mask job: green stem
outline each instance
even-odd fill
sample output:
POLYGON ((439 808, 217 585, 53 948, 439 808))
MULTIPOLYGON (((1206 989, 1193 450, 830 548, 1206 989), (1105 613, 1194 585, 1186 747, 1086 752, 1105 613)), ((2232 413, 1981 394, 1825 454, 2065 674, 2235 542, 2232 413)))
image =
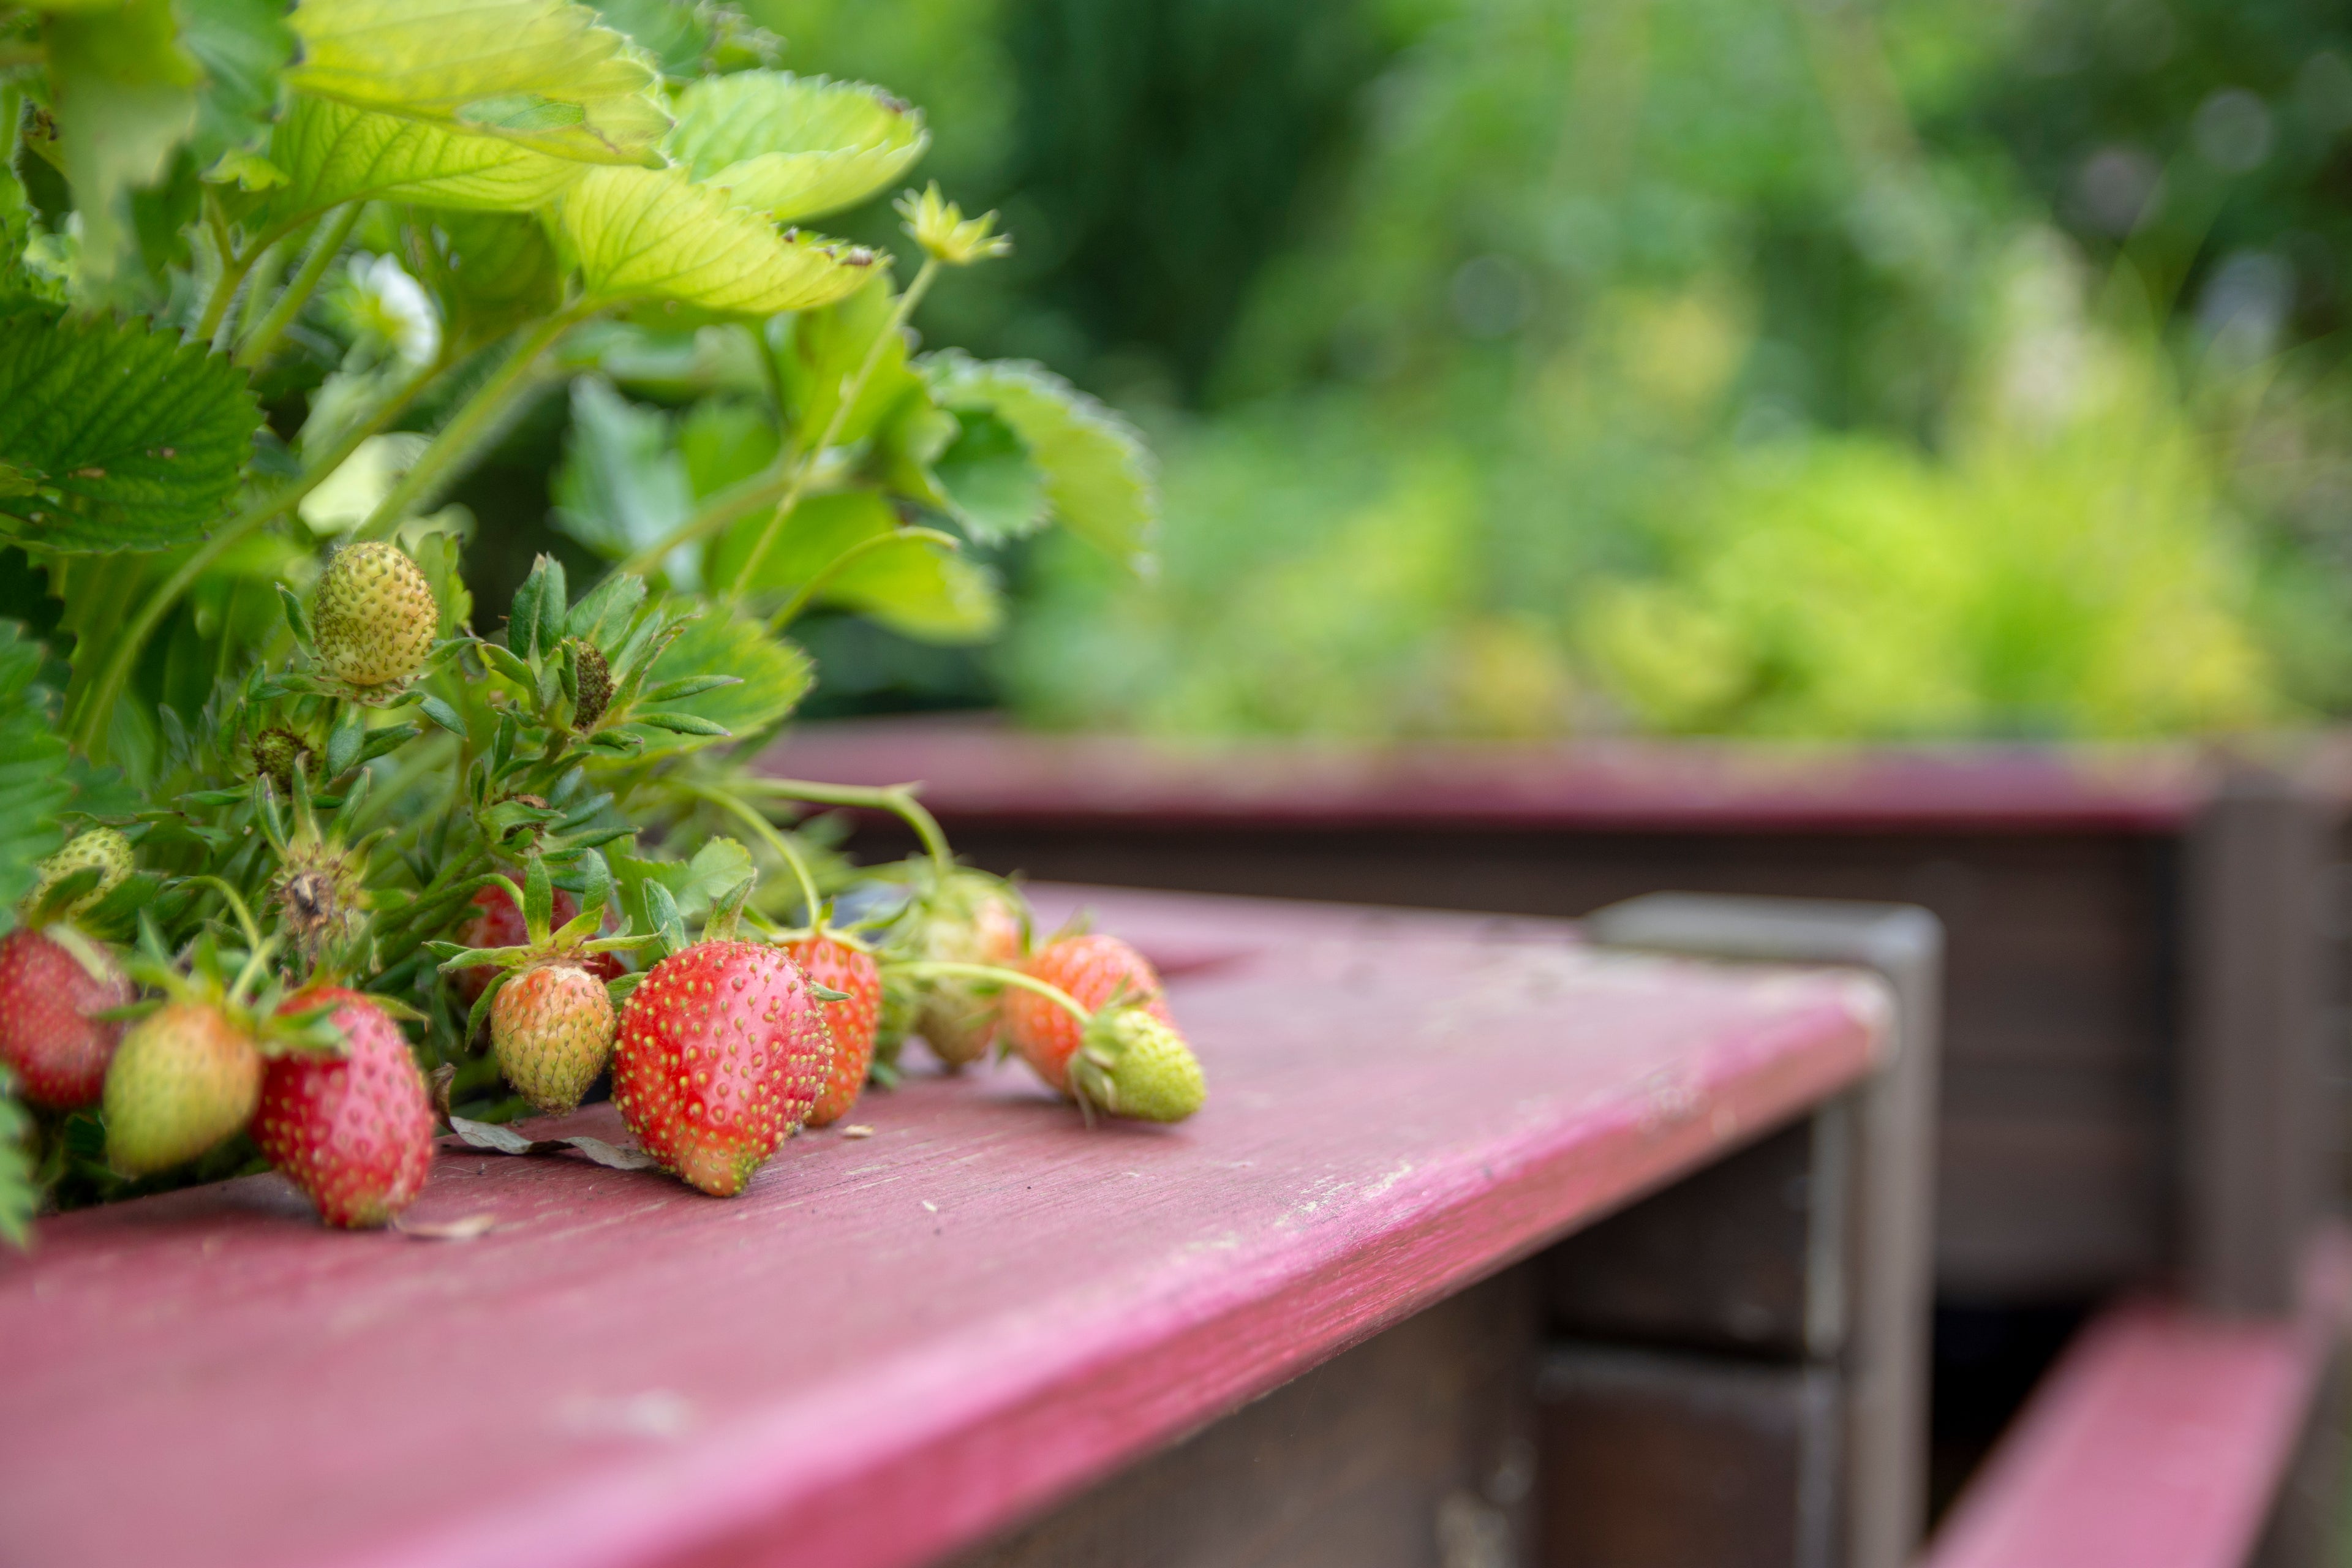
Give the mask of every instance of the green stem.
POLYGON ((814 598, 850 565, 881 547, 901 540, 913 539, 929 540, 952 550, 961 549, 960 539, 938 530, 908 527, 876 535, 849 547, 804 582, 769 621, 769 631, 781 635, 814 598))
POLYGON ((982 964, 928 960, 891 963, 891 970, 916 977, 957 977, 986 980, 1021 987, 1055 1002, 1083 1024, 1090 1021, 1092 1015, 1067 992, 1020 971, 982 964))
POLYGON ((384 498, 353 536, 355 540, 378 539, 386 534, 440 484, 448 472, 472 456, 475 447, 530 383, 532 371, 554 342, 591 312, 591 308, 573 307, 543 321, 520 343, 503 365, 477 390, 434 437, 417 461, 384 498))
POLYGON ((760 474, 719 493, 696 515, 655 542, 639 550, 621 563, 616 571, 644 576, 655 570, 674 549, 716 534, 735 521, 774 501, 790 485, 789 476, 778 470, 760 474))
POLYGON ((739 798, 719 788, 690 783, 683 786, 688 793, 724 808, 751 827, 787 865, 801 889, 813 931, 822 929, 822 910, 817 891, 804 860, 793 845, 760 812, 739 798))
POLYGON ((730 601, 739 597, 756 579, 758 570, 795 508, 822 455, 835 444, 888 344, 898 340, 902 329, 936 276, 940 264, 937 257, 929 257, 896 303, 889 318, 873 339, 856 372, 840 391, 836 405, 818 439, 803 454, 790 484, 727 594, 730 601))
POLYGON ((362 204, 352 202, 332 213, 322 222, 300 267, 267 315, 250 331, 235 354, 236 364, 254 369, 265 364, 286 331, 298 317, 323 279, 362 215, 362 204))
POLYGON ((227 316, 228 309, 240 289, 251 259, 238 255, 234 247, 226 222, 216 203, 207 195, 205 201, 205 221, 219 251, 222 270, 195 328, 194 337, 209 344, 218 353, 225 345, 216 341, 227 316))
POLYGON ((912 827, 940 870, 952 870, 954 863, 951 850, 935 818, 916 799, 913 791, 919 786, 904 784, 878 788, 820 784, 810 781, 757 778, 740 781, 736 787, 812 803, 885 809, 898 815, 912 827))
POLYGON ((414 376, 368 418, 353 427, 339 444, 289 487, 257 501, 216 531, 148 596, 111 649, 105 667, 85 694, 74 716, 70 742, 85 755, 101 761, 95 749, 140 654, 160 623, 193 584, 233 546, 294 507, 348 458, 362 442, 408 406, 435 372, 429 366, 414 376))

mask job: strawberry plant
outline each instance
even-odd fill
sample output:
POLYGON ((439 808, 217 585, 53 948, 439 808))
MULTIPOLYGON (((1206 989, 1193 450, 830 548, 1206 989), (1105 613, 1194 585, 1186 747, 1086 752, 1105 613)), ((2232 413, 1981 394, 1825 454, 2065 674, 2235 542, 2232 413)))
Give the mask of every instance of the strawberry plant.
MULTIPOLYGON (((341 1226, 387 1223, 424 1181, 436 1113, 483 1148, 550 1147, 494 1124, 527 1108, 568 1109, 614 1055, 615 1097, 645 1153, 573 1139, 620 1163, 657 1162, 711 1192, 731 1192, 813 1111, 829 1121, 925 1026, 950 1063, 975 1053, 1026 942, 1017 893, 959 867, 909 789, 845 790, 764 778, 751 764, 817 679, 790 628, 820 604, 943 638, 987 635, 1002 614, 986 548, 1055 523, 1126 565, 1142 560, 1155 504, 1146 454, 1118 418, 1038 367, 920 350, 914 314, 940 276, 1004 253, 992 216, 967 217, 935 187, 899 195, 905 259, 804 226, 896 189, 929 144, 921 111, 875 88, 781 69, 777 41, 710 4, 590 6, 557 0, 142 0, 96 9, 58 0, 0 14, 0 1235, 23 1239, 30 1214, 275 1164, 341 1226), (599 563, 589 582, 543 555, 505 606, 476 605, 460 567, 476 520, 446 498, 522 412, 568 385, 573 431, 556 487, 562 527, 599 563), (925 837, 918 861, 864 873, 839 862, 803 819, 840 805, 899 812, 925 837), (742 981, 741 1016, 688 1015, 690 989, 742 981), (853 883, 866 918, 827 927, 853 883)), ((1062 1001, 1119 1058, 1132 1000, 1062 1001)))

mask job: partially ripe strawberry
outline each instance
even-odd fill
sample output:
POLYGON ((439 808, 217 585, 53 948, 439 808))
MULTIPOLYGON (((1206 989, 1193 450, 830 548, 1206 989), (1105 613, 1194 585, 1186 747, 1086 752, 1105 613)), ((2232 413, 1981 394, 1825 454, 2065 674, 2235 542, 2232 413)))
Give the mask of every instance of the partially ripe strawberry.
POLYGON ((577 963, 558 960, 530 964, 505 983, 491 1004, 489 1025, 494 1053, 504 1079, 537 1110, 550 1115, 572 1111, 611 1056, 615 1020, 604 983, 577 963))
POLYGON ((415 1198, 430 1169, 434 1119, 425 1081, 396 1022, 366 996, 341 987, 314 986, 288 998, 278 1010, 281 1016, 335 1003, 331 1022, 344 1036, 348 1054, 341 1058, 306 1053, 278 1057, 268 1063, 254 1128, 256 1140, 271 1163, 312 1199, 327 1224, 348 1228, 383 1226, 415 1198))
MULTIPOLYGON (((1092 1013, 1118 998, 1164 1022, 1171 1022, 1162 994, 1161 980, 1150 962, 1126 942, 1102 933, 1063 938, 1039 950, 1024 967, 1026 973, 1064 991, 1092 1013)), ((1008 987, 1003 1000, 1003 1026, 1008 1041, 1048 1085, 1058 1091, 1068 1091, 1067 1064, 1081 1044, 1085 1026, 1066 1010, 1047 998, 1022 989, 1008 987)))
MULTIPOLYGON (((1019 962, 1024 934, 1019 910, 996 879, 959 873, 944 892, 924 931, 918 957, 929 960, 1008 967, 1019 962)), ((997 996, 968 978, 940 977, 925 982, 914 1027, 945 1065, 957 1068, 983 1056, 997 1036, 1000 1016, 997 996)))
POLYGON ((822 1004, 835 1050, 825 1084, 807 1119, 808 1127, 825 1127, 845 1114, 862 1092, 873 1058, 882 1004, 882 977, 873 955, 827 935, 814 935, 782 944, 808 978, 818 985, 847 994, 847 1000, 822 1004))
POLYGON ((1068 1064, 1068 1078, 1073 1097, 1113 1115, 1160 1122, 1175 1122, 1197 1111, 1205 1100, 1206 1086, 1200 1064, 1174 1026, 1141 1008, 1118 1007, 1098 1016, 1087 1026, 1084 1044, 1068 1064))
POLYGON ((833 1048, 824 1015, 797 964, 780 947, 719 940, 683 949, 657 963, 629 998, 621 1015, 614 1066, 613 1100, 646 1153, 701 1192, 731 1196, 813 1110, 831 1066, 833 1048))
MULTIPOLYGON (((529 942, 525 914, 504 888, 493 884, 478 890, 471 901, 478 912, 457 937, 464 945, 477 949, 520 946, 529 942)), ((473 966, 452 973, 459 994, 468 1006, 478 1000, 496 971, 488 966, 473 966)), ((574 960, 600 981, 611 981, 625 972, 618 953, 582 954, 574 960)), ((552 890, 551 924, 558 930, 578 916, 580 907, 575 895, 560 888, 552 890)), ((618 930, 609 904, 600 929, 608 934, 618 930)))
POLYGON ((103 1094, 108 1163, 125 1175, 145 1175, 192 1160, 243 1129, 255 1114, 264 1076, 263 1061, 251 1037, 216 1005, 201 1001, 174 1000, 131 1026, 106 1074, 103 1094))
POLYGON ((364 688, 407 681, 420 670, 430 654, 438 626, 438 610, 429 584, 416 565, 393 543, 368 542, 347 546, 334 553, 318 584, 311 617, 319 658, 331 674, 353 686, 364 688))
POLYGON ((92 1020, 87 1015, 121 1006, 132 1000, 132 988, 102 949, 89 942, 79 942, 80 956, 47 931, 20 928, 0 938, 0 1062, 14 1069, 26 1100, 55 1110, 72 1110, 98 1101, 123 1026, 92 1020))
POLYGON ((133 850, 127 837, 118 830, 100 826, 83 831, 58 851, 37 863, 37 882, 25 905, 29 910, 37 910, 44 896, 58 882, 79 871, 94 868, 100 873, 97 884, 89 891, 78 897, 60 912, 68 920, 95 905, 127 878, 133 867, 133 850))

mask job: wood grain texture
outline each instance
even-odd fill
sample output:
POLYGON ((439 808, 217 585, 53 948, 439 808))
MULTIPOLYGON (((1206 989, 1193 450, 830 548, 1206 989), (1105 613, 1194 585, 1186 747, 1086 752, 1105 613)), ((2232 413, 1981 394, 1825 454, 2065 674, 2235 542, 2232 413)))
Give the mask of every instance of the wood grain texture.
POLYGON ((2114 1309, 2083 1331, 1951 1512, 1921 1568, 2240 1568, 2254 1551, 2288 1476, 2306 1417, 2342 1342, 2352 1281, 2352 1248, 2336 1233, 2310 1254, 2299 1315, 2266 1321, 2228 1318, 2143 1300, 2114 1309))
POLYGON ((1829 1568, 1840 1562, 1842 1398, 1836 1372, 1817 1366, 1757 1363, 1694 1354, 1574 1345, 1549 1352, 1538 1380, 1539 1568, 1829 1568))
POLYGON ((958 1562, 956 1568, 1478 1568, 1512 1563, 1527 1539, 1526 1507, 1534 1479, 1533 1395, 1537 1357, 1528 1268, 1517 1268, 1423 1311, 1058 1508, 1049 1517, 958 1562))
MULTIPOLYGON (((493 1215, 499 1227, 468 1245, 324 1233, 276 1178, 257 1178, 47 1222, 34 1258, 0 1262, 0 1542, 28 1564, 295 1565, 808 1563, 862 1568, 920 1563, 982 1539, 1852 1083, 1870 1068, 1886 1015, 1883 990, 1855 979, 1590 952, 1559 931, 1506 941, 1403 921, 1391 937, 1351 932, 1349 916, 1308 911, 1286 942, 1265 921, 1170 986, 1213 1084, 1207 1110, 1179 1128, 1087 1130, 1014 1072, 922 1079, 859 1106, 870 1141, 819 1133, 791 1143, 737 1201, 708 1200, 654 1173, 612 1173, 572 1161, 444 1153, 415 1218, 493 1215)), ((613 1135, 609 1107, 577 1123, 613 1135)))

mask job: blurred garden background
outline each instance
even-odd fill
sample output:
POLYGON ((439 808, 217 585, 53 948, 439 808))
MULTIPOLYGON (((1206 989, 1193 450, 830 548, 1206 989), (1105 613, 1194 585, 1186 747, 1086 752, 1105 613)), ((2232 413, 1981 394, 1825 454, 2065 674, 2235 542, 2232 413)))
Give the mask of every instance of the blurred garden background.
MULTIPOLYGON (((1066 535, 1013 538, 979 553, 1016 608, 969 593, 885 625, 861 616, 853 583, 801 627, 822 672, 811 713, 1003 706, 1030 723, 1185 736, 1531 737, 1651 731, 1818 737, 2120 736, 2290 726, 2352 706, 2352 371, 2343 337, 2352 267, 2352 21, 2286 0, 750 0, 789 68, 886 82, 928 112, 936 149, 919 169, 971 208, 998 206, 1019 247, 1011 260, 945 279, 918 317, 929 341, 1039 361, 1123 410, 1156 448, 1165 496, 1157 571, 1141 576, 1066 535)), ((742 470, 706 395, 725 374, 688 335, 635 340, 529 416, 456 496, 480 521, 467 573, 482 602, 500 603, 536 550, 621 554, 742 470)), ((647 43, 675 48, 692 11, 638 0, 605 8, 647 43)), ((1011 532, 1042 510, 1010 464, 996 504, 1011 532)), ((888 242, 881 202, 827 227, 888 242)))

